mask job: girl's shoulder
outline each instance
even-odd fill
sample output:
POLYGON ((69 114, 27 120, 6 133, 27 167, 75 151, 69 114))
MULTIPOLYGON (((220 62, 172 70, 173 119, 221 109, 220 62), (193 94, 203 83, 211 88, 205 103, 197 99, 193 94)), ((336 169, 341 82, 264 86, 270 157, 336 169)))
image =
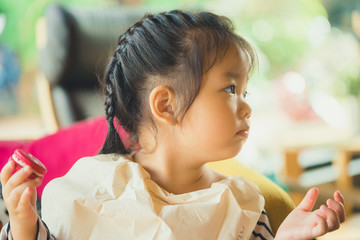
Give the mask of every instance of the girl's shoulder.
POLYGON ((213 184, 214 185, 223 185, 223 187, 230 190, 231 194, 239 205, 245 208, 256 212, 263 209, 265 202, 265 200, 260 190, 256 184, 249 180, 241 176, 229 176, 224 179, 220 181, 213 184))
POLYGON ((85 196, 94 190, 106 184, 110 184, 120 178, 128 181, 128 179, 123 179, 123 175, 129 178, 149 178, 148 174, 140 168, 137 163, 133 162, 130 155, 110 154, 105 154, 103 155, 98 155, 90 157, 86 157, 79 159, 65 175, 59 178, 54 179, 45 186, 44 195, 48 195, 47 192, 57 192, 64 191, 73 194, 73 196, 77 195, 81 195, 85 196))
POLYGON ((132 160, 131 155, 111 154, 103 154, 95 156, 80 158, 73 166, 65 176, 73 174, 89 175, 87 174, 94 175, 92 174, 98 175, 103 173, 103 171, 107 171, 106 172, 123 167, 125 167, 129 164, 135 164, 132 160))
POLYGON ((225 185, 234 190, 238 189, 237 191, 245 189, 249 190, 250 189, 255 193, 261 195, 261 191, 255 183, 248 179, 239 175, 231 176, 230 176, 223 174, 211 169, 209 169, 211 178, 210 177, 212 184, 220 184, 225 185))
POLYGON ((211 188, 218 188, 229 189, 232 195, 233 195, 240 205, 253 201, 259 201, 260 205, 264 204, 264 199, 260 190, 256 184, 248 179, 244 177, 238 175, 232 176, 228 176, 214 171, 214 179, 218 180, 213 182, 211 188))
POLYGON ((72 179, 76 179, 79 177, 82 177, 77 180, 85 179, 88 177, 94 177, 103 175, 105 171, 108 173, 113 171, 114 168, 117 168, 127 164, 130 160, 127 155, 111 154, 102 154, 104 155, 99 155, 80 158, 81 159, 77 160, 67 173, 59 178, 52 180, 50 183, 54 181, 59 181, 70 178, 72 179))

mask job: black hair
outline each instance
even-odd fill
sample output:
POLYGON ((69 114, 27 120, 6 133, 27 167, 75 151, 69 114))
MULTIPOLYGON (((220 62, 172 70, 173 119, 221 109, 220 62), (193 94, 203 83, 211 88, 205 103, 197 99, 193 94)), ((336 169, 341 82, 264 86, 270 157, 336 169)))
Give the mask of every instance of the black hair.
POLYGON ((163 81, 179 96, 181 104, 179 115, 180 122, 199 91, 204 73, 210 69, 219 59, 225 55, 226 51, 231 44, 237 44, 247 57, 250 70, 254 65, 255 55, 250 45, 241 37, 235 34, 233 25, 228 18, 208 12, 186 12, 178 10, 174 10, 153 15, 147 14, 120 36, 115 52, 110 61, 104 76, 103 82, 105 98, 105 116, 108 122, 108 130, 106 139, 100 153, 116 153, 125 154, 130 153, 133 145, 126 148, 117 131, 114 124, 120 124, 129 135, 132 143, 136 144, 138 137, 138 125, 147 120, 154 125, 145 106, 151 90, 163 81))

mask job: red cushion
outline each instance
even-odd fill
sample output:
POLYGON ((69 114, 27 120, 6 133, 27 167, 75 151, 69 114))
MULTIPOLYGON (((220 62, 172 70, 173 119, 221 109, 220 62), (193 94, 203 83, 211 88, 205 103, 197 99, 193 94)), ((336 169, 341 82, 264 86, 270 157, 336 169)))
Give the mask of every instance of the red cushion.
POLYGON ((29 142, 18 141, 4 141, 0 142, 0 166, 3 167, 16 148, 21 148, 38 158, 47 168, 47 172, 44 177, 42 185, 38 187, 38 195, 41 197, 42 192, 45 185, 54 178, 62 176, 66 173, 77 160, 83 157, 96 155, 99 151, 105 139, 107 130, 107 123, 104 117, 99 117, 76 123, 69 127, 60 130, 54 134, 46 136, 37 140, 29 142))
POLYGON ((9 158, 17 148, 24 148, 25 145, 26 147, 27 142, 25 141, 0 141, 0 168, 1 168, 5 165, 9 158))
POLYGON ((44 177, 42 185, 38 187, 38 193, 40 197, 44 187, 48 182, 54 178, 62 176, 68 171, 77 160, 83 157, 96 155, 102 146, 106 137, 107 125, 105 118, 101 117, 79 122, 67 128, 59 130, 57 133, 41 138, 30 143, 25 146, 24 150, 36 156, 47 168, 47 172, 44 177))
MULTIPOLYGON (((107 123, 104 117, 98 117, 92 119, 81 121, 59 131, 51 135, 29 142, 14 141, 0 142, 0 166, 2 167, 13 153, 16 148, 21 148, 38 158, 47 168, 47 172, 44 177, 42 185, 38 187, 38 195, 41 197, 44 186, 54 178, 62 176, 68 171, 77 160, 83 157, 96 155, 101 148, 105 140, 107 131, 107 123)), ((129 145, 126 141, 128 136, 121 126, 118 131, 123 140, 125 138, 125 146, 129 145)))

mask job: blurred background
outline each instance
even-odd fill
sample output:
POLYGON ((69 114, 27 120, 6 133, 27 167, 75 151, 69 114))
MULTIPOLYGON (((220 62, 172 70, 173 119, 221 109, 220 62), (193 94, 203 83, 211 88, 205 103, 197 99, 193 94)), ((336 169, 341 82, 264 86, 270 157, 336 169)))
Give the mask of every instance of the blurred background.
MULTIPOLYGON (((106 9, 121 6, 136 8, 151 12, 176 8, 185 9, 206 9, 225 15, 232 19, 239 34, 243 36, 256 48, 259 59, 259 66, 254 72, 249 82, 248 91, 248 100, 253 109, 252 127, 249 139, 241 153, 237 156, 238 160, 264 174, 293 194, 295 200, 310 186, 320 186, 330 193, 331 186, 342 187, 351 203, 350 213, 356 217, 360 207, 359 178, 360 170, 360 0, 306 0, 298 1, 276 0, 173 0, 65 0, 61 1, 41 0, 1 0, 0 5, 0 140, 33 140, 54 132, 54 128, 48 127, 39 103, 39 91, 37 87, 36 80, 42 72, 40 51, 46 40, 41 32, 45 10, 53 2, 61 6, 79 9, 106 9)), ((360 218, 353 217, 355 225, 360 226, 360 218)), ((360 234, 353 238, 351 229, 349 239, 360 239, 360 234)))

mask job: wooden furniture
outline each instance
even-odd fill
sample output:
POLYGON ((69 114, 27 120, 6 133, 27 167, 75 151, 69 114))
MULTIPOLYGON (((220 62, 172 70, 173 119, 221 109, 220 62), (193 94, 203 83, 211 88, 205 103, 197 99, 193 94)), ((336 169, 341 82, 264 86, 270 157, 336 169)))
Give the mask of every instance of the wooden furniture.
MULTIPOLYGON (((332 196, 334 191, 337 189, 344 195, 346 202, 345 206, 347 214, 351 214, 353 206, 357 206, 360 207, 360 190, 358 187, 354 187, 353 182, 353 177, 356 175, 360 175, 360 135, 353 138, 348 141, 330 146, 335 149, 335 154, 332 160, 332 166, 335 170, 335 174, 333 177, 333 181, 314 186, 319 188, 324 199, 332 196)), ((282 177, 289 188, 290 194, 296 203, 299 203, 302 198, 303 198, 304 194, 310 186, 302 186, 300 179, 306 172, 306 170, 299 162, 299 156, 301 152, 313 146, 302 146, 300 147, 290 147, 285 149, 284 154, 284 161, 283 168, 281 172, 282 177)))

